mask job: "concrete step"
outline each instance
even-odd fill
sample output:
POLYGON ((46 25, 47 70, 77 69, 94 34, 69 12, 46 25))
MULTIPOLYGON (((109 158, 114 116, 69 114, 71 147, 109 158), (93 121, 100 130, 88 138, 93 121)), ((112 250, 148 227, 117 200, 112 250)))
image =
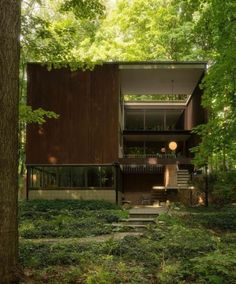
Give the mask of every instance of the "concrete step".
POLYGON ((191 178, 188 176, 180 176, 182 177, 178 177, 177 180, 189 180, 191 178))
POLYGON ((141 224, 132 224, 126 223, 128 224, 118 223, 114 223, 111 225, 115 228, 121 228, 119 229, 125 228, 129 228, 136 231, 142 231, 147 229, 147 225, 141 224))
POLYGON ((126 219, 122 219, 120 222, 122 223, 120 224, 128 225, 126 224, 135 225, 140 225, 155 224, 155 219, 153 218, 130 218, 126 219))
POLYGON ((190 179, 190 177, 188 176, 180 176, 176 179, 179 180, 186 179, 190 179))
POLYGON ((151 218, 149 219, 157 218, 159 215, 159 213, 148 213, 142 212, 138 213, 140 212, 135 213, 137 212, 131 213, 130 211, 129 216, 129 218, 135 219, 140 218, 146 218, 144 219, 151 218))

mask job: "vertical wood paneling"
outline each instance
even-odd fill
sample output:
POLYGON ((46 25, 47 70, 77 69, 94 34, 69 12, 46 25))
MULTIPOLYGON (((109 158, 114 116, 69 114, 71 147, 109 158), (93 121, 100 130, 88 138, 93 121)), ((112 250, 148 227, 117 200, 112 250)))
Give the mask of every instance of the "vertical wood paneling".
POLYGON ((49 71, 44 67, 34 64, 29 64, 28 69, 28 102, 34 109, 40 107, 45 109, 54 111, 60 115, 59 119, 49 119, 43 126, 33 125, 28 126, 27 131, 27 146, 26 151, 28 164, 45 164, 49 163, 68 164, 76 164, 85 163, 89 164, 102 163, 112 163, 118 159, 118 98, 119 94, 118 75, 118 69, 117 65, 106 65, 97 67, 92 71, 71 71, 67 69, 61 69, 49 71))
POLYGON ((199 87, 199 85, 197 85, 187 106, 185 112, 185 119, 184 123, 186 131, 187 130, 191 130, 196 126, 199 124, 205 123, 206 121, 206 115, 205 111, 201 105, 202 90, 199 87))

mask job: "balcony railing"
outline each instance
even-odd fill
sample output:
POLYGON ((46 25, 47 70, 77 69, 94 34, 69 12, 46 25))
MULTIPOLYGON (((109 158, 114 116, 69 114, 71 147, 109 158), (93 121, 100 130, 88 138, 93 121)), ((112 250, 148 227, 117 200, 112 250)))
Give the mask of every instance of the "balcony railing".
POLYGON ((181 131, 185 130, 184 127, 180 128, 171 126, 166 126, 166 127, 159 125, 155 126, 153 126, 147 127, 149 126, 143 127, 126 127, 125 126, 124 131, 131 131, 129 132, 135 131, 133 132, 142 131, 146 132, 151 131, 181 131))
POLYGON ((164 154, 125 154, 124 153, 123 158, 128 158, 141 159, 150 158, 167 159, 173 159, 179 157, 183 157, 183 155, 179 154, 176 155, 175 153, 166 153, 164 154))
POLYGON ((159 174, 163 173, 163 166, 161 165, 123 165, 123 172, 126 173, 134 173, 132 174, 141 173, 152 173, 159 174))
POLYGON ((155 166, 160 165, 174 164, 178 163, 183 164, 191 164, 192 162, 192 158, 181 155, 178 155, 166 153, 166 154, 153 155, 149 154, 144 155, 138 154, 128 154, 124 155, 119 159, 119 163, 123 165, 127 165, 131 166, 138 165, 155 166))

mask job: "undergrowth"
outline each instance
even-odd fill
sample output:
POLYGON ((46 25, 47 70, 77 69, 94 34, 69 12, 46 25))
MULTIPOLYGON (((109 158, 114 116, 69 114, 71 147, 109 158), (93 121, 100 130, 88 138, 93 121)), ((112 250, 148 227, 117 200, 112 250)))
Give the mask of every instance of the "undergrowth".
MULTIPOLYGON (((111 239, 102 243, 87 243, 82 244, 77 241, 65 241, 58 243, 38 243, 27 240, 22 241, 20 247, 20 261, 26 272, 41 283, 56 284, 74 284, 78 283, 91 284, 119 284, 123 283, 138 284, 194 284, 236 284, 236 232, 233 219, 236 213, 234 207, 220 210, 210 210, 200 209, 182 214, 171 212, 171 216, 166 214, 160 215, 156 225, 150 227, 142 237, 127 237, 118 241, 111 239)), ((62 208, 60 212, 61 216, 65 214, 64 210, 75 213, 76 218, 83 216, 78 210, 96 215, 102 212, 103 216, 113 216, 116 212, 118 217, 125 213, 121 210, 113 208, 109 210, 95 210, 89 209, 84 211, 77 208, 68 209, 62 208)), ((91 220, 86 217, 84 222, 89 227, 91 220)), ((54 220, 54 217, 45 215, 45 220, 54 220)), ((23 219, 27 220, 27 216, 22 213, 23 219)), ((36 216, 31 221, 38 220, 36 216)))

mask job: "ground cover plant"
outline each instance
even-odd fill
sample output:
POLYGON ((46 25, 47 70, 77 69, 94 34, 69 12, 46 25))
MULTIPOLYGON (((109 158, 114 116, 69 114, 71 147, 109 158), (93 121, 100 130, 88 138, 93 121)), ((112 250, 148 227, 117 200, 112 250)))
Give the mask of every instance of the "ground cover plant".
POLYGON ((94 236, 111 233, 112 229, 111 222, 117 222, 119 219, 127 217, 127 212, 126 212, 117 206, 108 202, 102 201, 84 201, 62 200, 50 201, 34 200, 36 201, 20 202, 20 210, 19 231, 21 237, 30 239, 41 238, 81 237, 94 236))
MULTIPOLYGON (((127 283, 134 284, 138 283, 169 284, 177 283, 186 284, 194 283, 201 284, 236 284, 236 229, 232 222, 236 217, 236 208, 228 207, 220 210, 212 208, 208 209, 201 208, 193 210, 184 209, 178 211, 172 210, 167 214, 160 215, 157 220, 157 224, 149 227, 147 232, 141 237, 130 236, 118 241, 111 238, 103 242, 90 242, 82 243, 77 239, 62 239, 58 242, 47 242, 21 239, 20 252, 20 261, 27 275, 40 283, 58 284, 71 283, 100 284, 116 284, 127 283), (224 219, 224 226, 219 220, 224 219)), ((21 204, 21 215, 25 221, 27 217, 23 212, 28 212, 32 205, 43 210, 44 204, 31 202, 32 204, 21 204)), ((116 207, 106 209, 102 206, 103 210, 112 214, 119 212, 117 216, 128 214, 116 207)), ((75 201, 67 205, 68 212, 74 212, 78 205, 75 201)), ((56 208, 57 212, 65 210, 59 201, 58 206, 54 200, 51 210, 56 208)), ((88 207, 87 211, 95 214, 102 210, 98 207, 96 211, 88 207)), ((46 204, 51 205, 48 200, 46 204)))

